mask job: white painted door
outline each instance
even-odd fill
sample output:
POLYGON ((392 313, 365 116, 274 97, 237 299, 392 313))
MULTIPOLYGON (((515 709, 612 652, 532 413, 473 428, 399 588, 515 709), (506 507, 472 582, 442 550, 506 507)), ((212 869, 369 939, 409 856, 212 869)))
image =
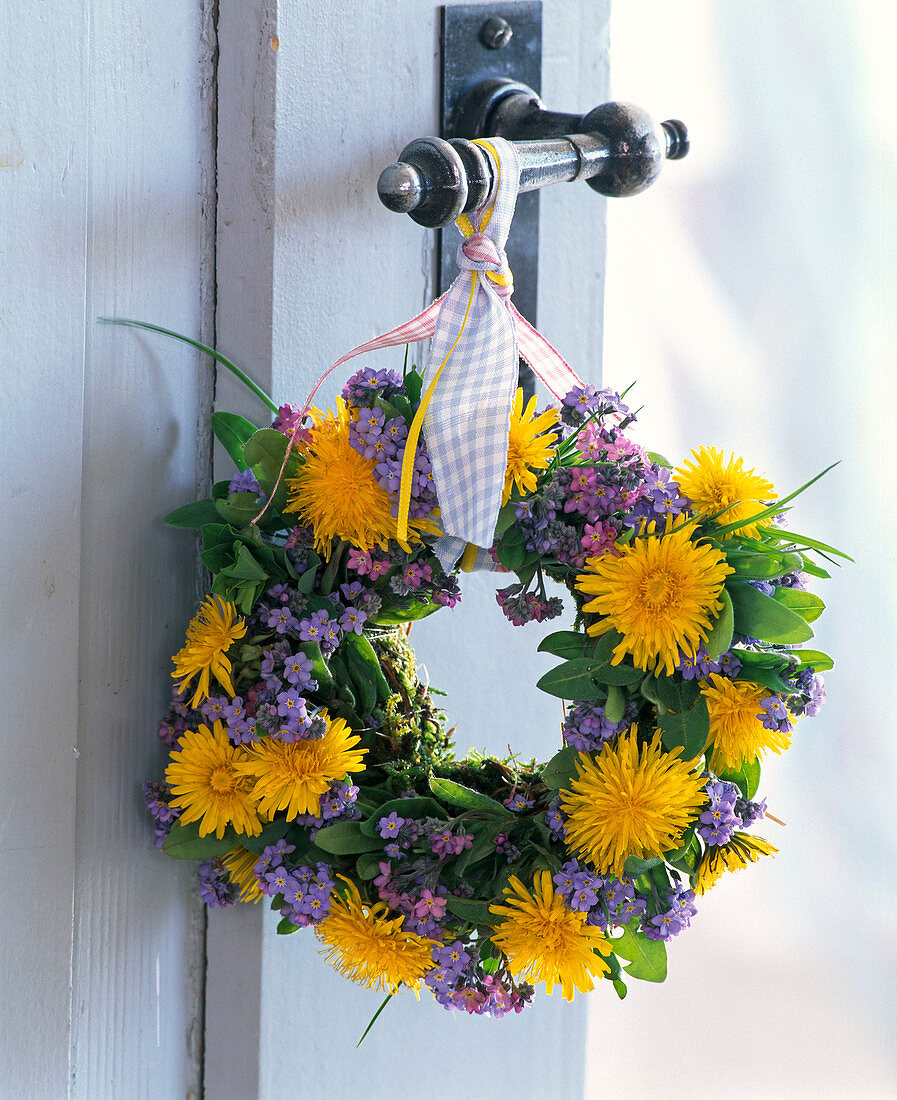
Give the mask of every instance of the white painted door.
MULTIPOLYGON (((586 1006, 543 997, 521 1016, 501 1021, 460 1018, 410 995, 395 999, 359 1052, 353 1047, 379 1000, 330 973, 311 938, 275 936, 272 916, 250 906, 206 915, 193 897, 189 872, 155 852, 139 785, 162 766, 153 731, 169 690, 168 663, 194 605, 194 549, 187 535, 162 528, 159 518, 210 478, 205 424, 213 395, 209 365, 175 344, 98 324, 102 315, 136 316, 215 342, 280 400, 299 400, 338 354, 419 311, 435 293, 433 235, 379 206, 376 177, 409 139, 437 132, 438 9, 434 0, 209 0, 131 5, 122 0, 60 0, 34 14, 26 0, 12 0, 0 10, 6 100, 0 120, 2 299, 4 523, 2 813, 2 1095, 21 1097, 315 1097, 580 1096, 582 1091, 586 1006)), ((471 745, 547 758, 556 744, 557 715, 535 697, 535 640, 514 634, 498 613, 488 579, 471 578, 462 608, 414 635, 435 684, 445 687, 461 751, 471 745)), ((600 377, 605 204, 587 188, 557 187, 543 194, 539 325, 588 379, 600 377)), ((544 0, 543 96, 558 109, 585 110, 607 98, 607 1, 544 0)), ((218 408, 258 412, 225 376, 214 394, 218 408)))

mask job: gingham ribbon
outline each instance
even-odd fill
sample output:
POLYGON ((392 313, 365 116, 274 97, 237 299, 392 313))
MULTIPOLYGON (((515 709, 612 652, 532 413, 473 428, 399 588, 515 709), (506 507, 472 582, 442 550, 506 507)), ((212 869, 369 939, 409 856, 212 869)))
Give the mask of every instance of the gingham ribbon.
POLYGON ((334 370, 358 355, 382 348, 417 342, 432 336, 427 368, 431 379, 409 434, 404 460, 398 519, 398 536, 406 538, 411 476, 421 425, 430 455, 445 534, 434 548, 445 569, 453 566, 470 543, 461 567, 488 568, 488 556, 475 548, 491 547, 500 504, 506 467, 510 413, 518 376, 518 355, 523 358, 557 400, 583 382, 563 358, 511 303, 512 281, 504 250, 514 210, 519 182, 519 163, 515 146, 499 137, 478 142, 493 162, 493 185, 485 204, 470 218, 463 216, 456 223, 466 238, 457 251, 461 272, 449 290, 416 317, 344 354, 321 376, 307 398, 284 459, 281 476, 304 419, 319 388, 334 370))
MULTIPOLYGON (((444 565, 453 564, 468 543, 487 548, 491 544, 500 505, 506 467, 510 413, 518 375, 517 336, 513 317, 506 307, 513 285, 504 250, 516 202, 519 179, 519 159, 512 143, 497 139, 480 143, 493 162, 493 184, 486 202, 471 218, 462 216, 456 223, 465 237, 456 254, 461 272, 447 292, 440 308, 427 366, 430 384, 418 410, 431 461, 443 528, 455 542, 441 539, 436 551, 444 565)), ((407 507, 400 490, 399 536, 407 507)))

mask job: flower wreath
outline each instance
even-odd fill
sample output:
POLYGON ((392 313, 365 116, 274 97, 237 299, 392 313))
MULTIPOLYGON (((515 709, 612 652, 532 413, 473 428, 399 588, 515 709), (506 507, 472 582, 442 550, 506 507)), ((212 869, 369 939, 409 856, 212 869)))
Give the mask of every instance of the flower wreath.
POLYGON ((805 588, 805 578, 829 575, 814 559, 839 552, 780 526, 788 501, 740 459, 703 446, 678 467, 638 446, 627 433, 635 418, 617 393, 584 385, 541 412, 518 391, 512 411, 502 506, 490 554, 494 568, 517 575, 496 597, 504 614, 517 626, 560 616, 563 601, 546 590, 546 578, 565 589, 575 611, 573 628, 548 635, 538 647, 562 660, 537 686, 565 702, 561 747, 546 764, 472 754, 457 759, 444 716, 416 674, 409 624, 460 600, 458 581, 432 553, 440 517, 425 440, 416 451, 406 540, 397 538, 397 496, 406 437, 421 398, 421 373, 361 370, 348 379, 334 413, 313 410, 310 427, 297 426, 298 408, 284 404, 268 429, 219 411, 211 424, 239 471, 214 487, 211 498, 172 512, 168 524, 202 530, 203 561, 215 580, 174 661, 174 698, 158 733, 170 750, 164 781, 144 785, 158 846, 174 858, 199 860, 199 894, 210 907, 269 899, 284 934, 312 926, 335 970, 372 989, 427 988, 445 1008, 499 1016, 527 1005, 538 982, 570 999, 606 977, 624 997, 624 976, 662 982, 666 973, 666 943, 689 925, 700 896, 721 878, 777 851, 753 829, 768 813, 758 794, 761 756, 788 748, 795 719, 819 711, 830 657, 803 647, 824 604, 805 588))

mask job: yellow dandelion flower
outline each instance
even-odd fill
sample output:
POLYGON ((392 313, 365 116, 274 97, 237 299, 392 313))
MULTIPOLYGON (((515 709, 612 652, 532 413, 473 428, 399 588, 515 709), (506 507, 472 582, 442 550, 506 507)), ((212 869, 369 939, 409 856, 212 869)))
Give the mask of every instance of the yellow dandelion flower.
POLYGON ((320 796, 327 792, 332 781, 344 779, 348 773, 362 770, 366 750, 356 748, 361 738, 353 734, 343 719, 331 720, 323 710, 319 716, 327 721, 329 727, 322 738, 289 743, 275 738, 266 738, 248 746, 237 768, 239 774, 249 780, 261 814, 269 815, 284 809, 290 821, 301 813, 318 813, 320 796))
POLYGON ((503 919, 495 927, 492 940, 508 958, 510 968, 515 977, 545 983, 547 994, 552 993, 555 983, 559 984, 566 1000, 573 1000, 574 990, 584 993, 593 990, 595 977, 604 977, 610 969, 601 956, 610 954, 611 946, 599 929, 585 924, 586 914, 570 910, 554 888, 550 873, 544 870, 534 875, 532 892, 515 876, 511 876, 504 891, 504 904, 490 905, 490 911, 503 919))
MULTIPOLYGON (((330 555, 332 539, 341 538, 362 551, 376 546, 386 550, 389 539, 396 539, 396 518, 392 515, 393 500, 377 481, 375 475, 376 461, 366 459, 349 443, 352 411, 339 397, 337 414, 311 409, 314 425, 309 442, 299 444, 297 449, 303 461, 295 477, 287 479, 288 501, 284 511, 297 513, 302 523, 312 525, 316 550, 326 558, 330 555)), ((409 520, 409 539, 418 539, 421 532, 442 533, 431 516, 409 520)), ((398 544, 410 552, 410 543, 403 541, 398 544)))
POLYGON ((181 693, 193 677, 199 672, 199 680, 190 705, 195 708, 209 696, 210 674, 214 675, 232 698, 235 694, 230 675, 233 667, 226 654, 233 642, 244 637, 247 627, 244 619, 238 616, 235 605, 217 596, 209 595, 187 628, 185 645, 173 658, 176 667, 171 677, 180 681, 177 686, 181 693))
POLYGON ((230 880, 240 891, 238 901, 257 903, 265 896, 261 890, 254 869, 259 860, 259 855, 250 851, 242 846, 238 846, 225 854, 221 858, 230 880))
POLYGON ((616 548, 620 552, 587 559, 587 573, 577 576, 577 589, 594 598, 584 605, 584 611, 606 616, 587 630, 595 636, 616 629, 623 637, 614 650, 612 664, 619 664, 628 652, 637 668, 672 674, 680 660, 680 652, 693 657, 700 643, 706 639, 723 603, 719 598, 727 575, 733 572, 719 549, 695 543, 691 537, 693 526, 668 516, 662 533, 656 533, 656 524, 649 524, 644 537, 636 537, 628 544, 616 548))
POLYGON ((680 748, 668 753, 662 747, 657 733, 649 745, 642 744, 640 754, 634 726, 629 732, 605 744, 597 758, 581 753, 577 756, 577 776, 567 789, 560 792, 563 811, 567 817, 567 844, 587 858, 600 872, 623 873, 623 865, 629 856, 644 858, 659 856, 678 845, 683 833, 705 803, 704 779, 693 771, 692 763, 679 760, 680 748))
POLYGON ((728 508, 718 521, 724 526, 744 520, 744 525, 726 536, 758 537, 758 527, 749 521, 778 497, 771 482, 750 470, 744 470, 744 459, 732 455, 727 462, 723 452, 712 447, 702 447, 691 452, 695 462, 686 460, 674 472, 682 494, 688 498, 694 510, 710 517, 728 508))
POLYGON ((521 494, 536 491, 537 479, 533 471, 546 469, 550 463, 556 440, 553 434, 545 434, 558 423, 560 413, 555 409, 548 409, 536 416, 537 397, 532 397, 523 412, 523 389, 517 388, 511 414, 507 464, 502 504, 507 503, 515 485, 521 494))
POLYGON ((727 844, 708 848, 697 869, 694 889, 696 894, 701 895, 711 888, 724 873, 739 871, 751 863, 757 862, 761 856, 772 856, 779 850, 765 839, 740 832, 735 832, 727 844))
POLYGON ((355 884, 340 876, 347 885, 346 895, 340 899, 334 892, 330 913, 314 930, 327 949, 324 953, 327 962, 340 974, 370 989, 393 992, 401 984, 418 991, 423 975, 432 967, 431 954, 436 943, 403 928, 404 916, 390 918, 387 904, 381 901, 372 905, 363 901, 355 884))
POLYGON ((752 760, 767 749, 780 753, 790 746, 791 741, 789 732, 766 729, 760 720, 762 700, 771 694, 768 689, 749 681, 731 680, 712 673, 708 680, 701 682, 701 690, 706 700, 710 717, 709 743, 713 746, 708 765, 716 771, 740 767, 745 760, 752 760))
POLYGON ((173 753, 165 774, 172 791, 171 805, 182 808, 180 820, 184 825, 199 820, 199 836, 205 836, 214 832, 217 838, 222 839, 227 825, 232 824, 238 833, 255 836, 261 832, 262 824, 257 811, 256 800, 250 793, 251 784, 238 773, 239 764, 246 751, 231 743, 220 721, 216 721, 212 730, 202 723, 196 731, 187 731, 180 740, 180 751, 173 753))

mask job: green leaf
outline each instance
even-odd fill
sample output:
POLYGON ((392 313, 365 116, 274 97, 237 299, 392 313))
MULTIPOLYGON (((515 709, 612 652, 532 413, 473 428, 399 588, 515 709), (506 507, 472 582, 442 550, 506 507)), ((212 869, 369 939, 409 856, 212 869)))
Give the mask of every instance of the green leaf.
MULTIPOLYGON (((509 544, 507 535, 496 548, 496 555, 503 566, 514 573, 523 565, 527 555, 523 544, 513 545, 509 544)), ((512 528, 509 535, 516 529, 512 528)))
POLYGON ((794 685, 784 680, 778 671, 762 665, 749 665, 742 668, 736 678, 740 681, 749 681, 760 685, 775 693, 786 695, 797 693, 794 685))
POLYGON ((802 570, 817 578, 824 579, 831 579, 831 574, 813 561, 805 555, 802 555, 803 564, 802 570))
POLYGON ((276 844, 278 840, 284 837, 289 830, 293 827, 293 823, 282 819, 276 819, 264 827, 259 835, 255 837, 246 836, 240 842, 244 848, 256 854, 261 855, 267 846, 276 844))
POLYGON ((599 664, 594 666, 591 671, 592 677, 600 683, 608 685, 633 685, 644 677, 644 670, 637 669, 631 665, 622 663, 617 665, 607 664, 599 664))
POLYGON ((630 855, 627 858, 624 864, 624 871, 627 875, 635 877, 643 874, 647 871, 656 866, 663 863, 662 857, 650 857, 646 859, 630 855))
POLYGON ((768 642, 784 644, 793 644, 805 641, 813 636, 813 631, 802 617, 772 597, 766 595, 744 582, 729 579, 726 586, 733 603, 735 628, 739 633, 768 642))
POLYGON ((472 824, 470 828, 476 837, 471 848, 467 849, 461 853, 455 864, 456 873, 461 876, 474 864, 495 853, 494 838, 508 828, 506 821, 493 819, 490 821, 472 824))
POLYGON ((470 899, 464 899, 448 893, 445 897, 447 909, 456 916, 477 926, 485 926, 492 925, 497 918, 489 912, 489 903, 470 899))
POLYGON ((710 659, 715 661, 731 647, 734 628, 734 611, 731 598, 725 588, 719 593, 723 605, 705 643, 710 659))
POLYGON ((623 640, 621 635, 615 630, 610 630, 594 639, 590 639, 592 645, 586 648, 586 656, 590 657, 597 663, 603 665, 611 662, 616 647, 623 640))
POLYGON ((374 669, 369 665, 352 640, 359 637, 349 632, 338 649, 344 661, 354 694, 358 702, 358 712, 360 716, 369 716, 376 707, 378 696, 378 680, 373 673, 375 668, 379 674, 379 665, 374 654, 374 669))
POLYGON ((706 700, 702 695, 692 707, 678 712, 670 710, 658 715, 658 724, 661 731, 661 739, 665 748, 670 751, 677 747, 682 747, 681 759, 688 761, 697 757, 705 747, 710 730, 709 715, 706 700))
POLYGON ((777 587, 773 595, 774 599, 798 614, 807 622, 812 622, 820 616, 826 606, 821 598, 810 592, 784 587, 777 587))
POLYGON ((380 662, 368 638, 362 634, 348 633, 344 638, 341 648, 347 651, 347 665, 354 680, 364 677, 373 688, 374 700, 370 707, 372 711, 377 701, 384 702, 391 696, 391 689, 383 673, 380 662))
POLYGON ((669 710, 680 713, 692 707, 700 696, 700 689, 697 682, 663 675, 645 677, 640 687, 641 693, 657 706, 659 713, 669 710))
POLYGON ((364 834, 359 823, 355 822, 339 822, 318 830, 315 839, 315 845, 327 852, 337 855, 352 855, 384 849, 384 840, 378 837, 373 838, 364 834))
POLYGON ((289 441, 289 436, 275 429, 263 428, 258 430, 245 442, 243 454, 248 468, 252 468, 263 489, 272 486, 280 471, 289 441))
POLYGON ((165 516, 163 522, 169 527, 198 530, 206 524, 218 522, 219 518, 214 501, 208 498, 173 510, 165 516))
POLYGON ((502 817, 507 820, 516 817, 511 811, 487 795, 460 784, 447 779, 431 776, 429 782, 430 789, 435 795, 451 805, 457 806, 465 810, 478 810, 502 817))
POLYGON ((223 411, 213 413, 211 417, 211 425, 213 432, 225 448, 236 466, 241 471, 246 471, 247 465, 244 455, 244 445, 259 429, 247 419, 237 414, 223 411))
POLYGON ((226 501, 216 500, 214 506, 217 514, 227 522, 238 527, 243 527, 249 525, 261 510, 264 504, 254 492, 236 492, 229 495, 226 501))
POLYGON ((516 522, 516 511, 517 505, 510 501, 500 508, 495 530, 493 541, 497 541, 502 538, 509 529, 516 522))
POLYGON ((537 688, 549 694, 563 699, 583 701, 593 701, 603 698, 606 694, 605 689, 597 684, 593 678, 594 661, 589 658, 569 660, 546 673, 537 682, 537 688))
POLYGON ((276 931, 280 935, 290 934, 299 930, 299 926, 297 926, 284 917, 278 923, 276 931))
POLYGON ((421 374, 415 368, 406 372, 404 380, 406 393, 411 404, 416 407, 419 405, 423 383, 423 379, 421 374))
POLYGON ((651 940, 642 932, 635 932, 628 926, 624 926, 623 934, 619 937, 610 940, 613 952, 625 960, 630 960, 630 964, 623 969, 634 978, 656 982, 664 981, 667 974, 667 958, 664 942, 651 940))
POLYGON ((281 513, 286 503, 287 493, 286 480, 295 475, 299 465, 299 458, 295 451, 292 451, 282 478, 275 494, 274 488, 281 471, 289 443, 289 437, 275 429, 267 428, 256 432, 244 447, 244 459, 256 477, 262 489, 269 497, 274 493, 269 508, 281 513))
POLYGON ((726 561, 735 571, 735 576, 748 580, 771 580, 796 571, 802 567, 802 558, 800 554, 789 552, 778 552, 763 547, 762 543, 756 543, 753 550, 726 549, 726 561))
POLYGON ((568 788, 572 780, 576 778, 577 770, 576 761, 579 755, 576 749, 568 745, 558 751, 544 766, 541 772, 541 777, 546 786, 554 790, 568 788))
POLYGON ((586 643, 590 641, 588 636, 578 631, 556 631, 542 639, 537 648, 537 652, 545 652, 569 660, 583 657, 586 643))
POLYGON ((792 651, 792 656, 799 658, 797 668, 800 669, 811 667, 817 672, 822 672, 834 668, 834 662, 832 658, 823 652, 814 650, 800 650, 792 651))
POLYGON ((362 787, 356 799, 356 806, 368 815, 369 815, 386 802, 392 799, 392 795, 380 788, 362 787))
POLYGON ((701 845, 695 834, 694 827, 691 827, 683 837, 683 844, 677 849, 664 853, 664 860, 676 870, 689 875, 695 870, 701 857, 701 845))
POLYGON ((213 835, 199 836, 200 821, 185 824, 178 820, 174 824, 170 832, 163 842, 162 849, 171 857, 184 860, 201 860, 224 854, 241 844, 244 838, 232 826, 228 826, 220 839, 213 835))
POLYGON ((383 606, 379 612, 368 621, 373 626, 394 626, 420 620, 434 613, 440 609, 440 605, 430 601, 405 600, 400 603, 398 600, 388 602, 385 598, 383 606))
POLYGON ((311 659, 313 666, 311 674, 313 679, 317 682, 317 692, 326 695, 333 686, 333 678, 322 654, 319 643, 312 641, 300 642, 299 648, 303 654, 311 659))
POLYGON ((617 723, 621 722, 625 714, 626 696, 620 687, 613 685, 608 686, 607 699, 604 709, 605 713, 605 717, 607 721, 617 723))
POLYGON ((356 705, 355 691, 349 677, 345 661, 338 649, 327 658, 328 664, 333 677, 334 689, 338 697, 354 709, 356 705))
POLYGON ((627 994, 627 988, 622 979, 612 978, 612 983, 616 993, 621 1000, 625 998, 627 994))
POLYGON ((380 873, 379 868, 379 864, 385 861, 385 852, 371 851, 359 855, 356 864, 356 871, 360 879, 366 881, 370 881, 380 873))
POLYGON ((759 758, 751 760, 744 760, 739 768, 726 768, 718 774, 720 778, 737 785, 746 799, 752 799, 756 793, 759 785, 761 770, 759 758))
POLYGON ((661 467, 665 467, 672 470, 674 468, 672 463, 662 455, 656 452, 648 451, 646 453, 650 461, 655 463, 661 467))

